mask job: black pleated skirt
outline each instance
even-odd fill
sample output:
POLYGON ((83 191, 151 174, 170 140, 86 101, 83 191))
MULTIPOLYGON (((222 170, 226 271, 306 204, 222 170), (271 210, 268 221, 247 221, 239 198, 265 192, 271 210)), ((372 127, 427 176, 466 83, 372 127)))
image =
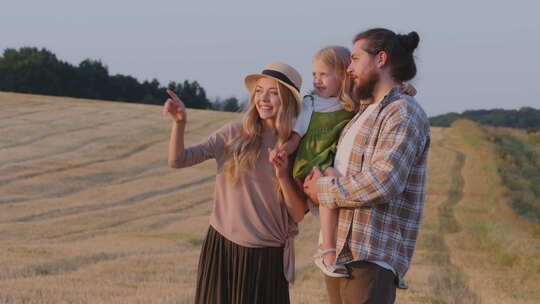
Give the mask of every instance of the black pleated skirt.
POLYGON ((195 304, 290 304, 288 285, 284 275, 283 264, 283 247, 254 248, 244 247, 230 241, 210 226, 207 236, 203 244, 198 267, 197 284, 195 299, 195 304))

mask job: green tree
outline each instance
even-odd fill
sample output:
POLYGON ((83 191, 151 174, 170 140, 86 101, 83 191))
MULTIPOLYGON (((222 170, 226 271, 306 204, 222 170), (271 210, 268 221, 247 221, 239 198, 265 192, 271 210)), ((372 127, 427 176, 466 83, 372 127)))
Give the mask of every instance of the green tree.
MULTIPOLYGON (((6 91, 99 99, 157 104, 161 104, 167 99, 166 88, 172 89, 183 99, 187 107, 202 109, 212 108, 212 103, 208 100, 205 89, 196 81, 190 81, 186 80, 181 83, 172 82, 166 87, 162 87, 157 79, 141 82, 131 76, 125 75, 109 75, 108 67, 99 60, 85 59, 76 66, 59 60, 53 53, 46 49, 39 49, 32 47, 24 47, 19 49, 7 48, 0 57, 0 90, 6 91)), ((230 99, 225 106, 228 110, 236 110, 235 100, 230 99)))
POLYGON ((241 108, 240 107, 238 99, 234 97, 230 97, 223 102, 223 111, 232 112, 239 112, 241 108))

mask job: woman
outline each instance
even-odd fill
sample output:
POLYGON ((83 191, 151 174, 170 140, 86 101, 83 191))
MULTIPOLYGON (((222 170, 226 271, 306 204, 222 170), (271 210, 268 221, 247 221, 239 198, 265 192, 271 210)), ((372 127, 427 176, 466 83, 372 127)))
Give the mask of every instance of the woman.
POLYGON ((164 112, 173 119, 169 151, 169 165, 175 169, 194 165, 211 158, 216 159, 217 167, 214 201, 209 230, 202 247, 199 263, 195 303, 289 303, 288 282, 292 282, 294 275, 293 237, 298 233, 297 223, 302 220, 306 210, 305 199, 291 177, 289 162, 286 157, 274 157, 272 163, 268 162, 270 150, 282 145, 290 136, 294 121, 299 112, 301 101, 300 89, 302 77, 295 69, 285 64, 276 62, 266 67, 261 74, 254 74, 246 77, 245 84, 251 94, 249 107, 241 122, 229 123, 197 145, 184 149, 184 137, 187 115, 184 104, 172 91, 167 91, 171 97, 164 105, 164 112))

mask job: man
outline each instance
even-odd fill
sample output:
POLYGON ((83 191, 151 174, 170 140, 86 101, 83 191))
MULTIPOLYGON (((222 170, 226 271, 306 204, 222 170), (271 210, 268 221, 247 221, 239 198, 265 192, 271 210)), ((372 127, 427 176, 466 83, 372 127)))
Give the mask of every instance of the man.
POLYGON ((334 167, 322 173, 316 167, 304 181, 304 190, 313 202, 331 208, 339 208, 336 264, 346 264, 351 274, 351 278, 334 278, 325 276, 326 283, 331 303, 395 303, 396 286, 403 283, 403 278, 410 265, 418 234, 425 196, 427 157, 430 140, 429 122, 425 113, 413 97, 401 94, 399 88, 401 83, 415 77, 416 70, 413 54, 420 40, 416 32, 400 36, 389 30, 377 28, 360 33, 355 37, 351 55, 351 63, 347 71, 353 79, 362 100, 358 112, 342 132, 339 142, 334 167))

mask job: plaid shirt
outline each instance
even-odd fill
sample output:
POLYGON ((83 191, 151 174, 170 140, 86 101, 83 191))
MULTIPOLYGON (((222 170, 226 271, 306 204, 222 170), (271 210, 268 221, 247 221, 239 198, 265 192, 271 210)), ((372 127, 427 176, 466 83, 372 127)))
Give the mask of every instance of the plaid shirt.
MULTIPOLYGON (((337 263, 343 264, 355 261, 383 261, 392 266, 401 280, 408 270, 417 239, 425 196, 428 148, 430 144, 430 132, 428 118, 418 103, 412 97, 400 93, 399 86, 395 86, 385 97, 360 127, 355 138, 345 175, 341 177, 321 177, 318 181, 318 198, 321 205, 331 208, 339 208, 339 218, 337 242, 337 263)), ((369 104, 362 103, 356 115, 343 130, 340 141, 359 117, 369 104)))

